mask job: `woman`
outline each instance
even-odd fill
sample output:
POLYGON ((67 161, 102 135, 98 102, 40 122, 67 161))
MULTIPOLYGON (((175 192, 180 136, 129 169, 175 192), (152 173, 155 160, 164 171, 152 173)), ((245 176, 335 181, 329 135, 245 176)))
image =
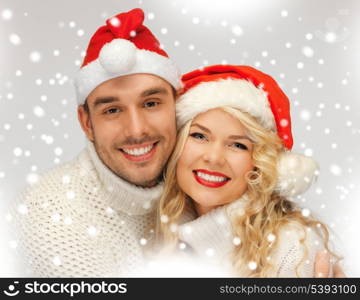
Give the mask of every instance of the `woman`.
POLYGON ((167 249, 173 249, 178 246, 182 249, 189 248, 199 256, 209 257, 222 265, 227 265, 233 275, 252 277, 312 277, 315 252, 325 247, 328 251, 328 231, 325 225, 308 216, 308 210, 301 211, 290 199, 306 191, 317 175, 317 165, 312 159, 289 152, 293 145, 289 104, 289 100, 274 80, 269 76, 253 68, 245 66, 215 65, 183 75, 184 89, 177 103, 178 141, 167 168, 164 194, 160 200, 157 239, 167 249), (192 221, 183 223, 190 210, 194 209, 198 218, 192 221))

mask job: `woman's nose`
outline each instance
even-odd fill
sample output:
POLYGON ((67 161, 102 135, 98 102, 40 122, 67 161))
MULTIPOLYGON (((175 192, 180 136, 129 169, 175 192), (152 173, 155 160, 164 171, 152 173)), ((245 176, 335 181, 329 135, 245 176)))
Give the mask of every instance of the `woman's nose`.
POLYGON ((223 165, 225 162, 225 150, 223 146, 219 143, 213 143, 209 145, 208 144, 205 152, 204 150, 203 159, 205 162, 216 165, 223 165))

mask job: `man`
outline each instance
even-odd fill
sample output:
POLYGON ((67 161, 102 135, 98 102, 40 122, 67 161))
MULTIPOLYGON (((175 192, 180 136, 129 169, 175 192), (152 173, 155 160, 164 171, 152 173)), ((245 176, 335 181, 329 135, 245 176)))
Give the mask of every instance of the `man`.
POLYGON ((82 66, 76 78, 79 122, 88 139, 87 147, 74 161, 59 167, 43 175, 37 184, 28 189, 20 198, 15 213, 20 232, 20 239, 34 276, 118 276, 132 272, 141 263, 146 239, 151 234, 155 219, 155 204, 162 191, 162 171, 173 149, 176 138, 175 105, 175 91, 180 88, 180 73, 161 48, 149 29, 142 25, 144 14, 139 8, 110 18, 92 37, 82 66))
MULTIPOLYGON (((14 212, 20 232, 19 239, 34 276, 73 276, 106 277, 127 275, 143 263, 144 246, 153 232, 156 201, 162 193, 162 171, 173 149, 176 140, 175 99, 176 92, 181 86, 179 73, 148 28, 143 25, 144 14, 139 8, 110 18, 92 37, 82 66, 76 78, 79 122, 88 140, 87 146, 74 161, 58 167, 43 175, 37 184, 26 190, 19 199, 14 212)), ((320 262, 321 267, 329 264, 320 262)))

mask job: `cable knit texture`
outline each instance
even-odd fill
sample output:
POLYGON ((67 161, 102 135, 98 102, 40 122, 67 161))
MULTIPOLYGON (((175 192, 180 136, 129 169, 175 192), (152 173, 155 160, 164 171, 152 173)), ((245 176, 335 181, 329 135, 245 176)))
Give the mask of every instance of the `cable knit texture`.
MULTIPOLYGON (((190 246, 200 258, 204 258, 209 264, 222 266, 224 271, 230 274, 231 266, 229 257, 234 247, 234 237, 232 233, 232 227, 227 214, 234 213, 244 208, 244 202, 237 201, 237 203, 217 208, 202 216, 179 227, 179 239, 190 246)), ((267 277, 314 277, 314 265, 316 252, 324 249, 321 237, 313 230, 305 228, 306 238, 302 226, 297 223, 293 222, 283 226, 275 238, 278 239, 277 247, 273 249, 270 257, 270 261, 274 266, 267 277), (296 271, 299 263, 298 274, 296 271), (305 245, 307 248, 307 254, 305 249, 305 245)), ((243 262, 247 264, 250 262, 243 262)))
POLYGON ((30 276, 53 277, 100 277, 123 276, 132 272, 143 263, 143 244, 140 240, 149 236, 153 231, 157 201, 162 192, 162 183, 153 188, 141 188, 128 183, 111 172, 100 160, 94 148, 93 144, 89 142, 87 148, 82 151, 74 161, 60 166, 44 174, 37 183, 27 189, 21 194, 13 208, 13 212, 20 248, 31 271, 30 276))

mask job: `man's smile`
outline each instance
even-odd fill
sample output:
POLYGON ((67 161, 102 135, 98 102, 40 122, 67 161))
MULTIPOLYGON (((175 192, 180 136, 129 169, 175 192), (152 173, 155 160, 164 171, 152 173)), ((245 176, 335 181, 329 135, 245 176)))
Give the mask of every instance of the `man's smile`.
POLYGON ((148 160, 152 158, 154 155, 156 151, 158 143, 158 140, 157 142, 148 144, 137 145, 120 148, 121 153, 123 154, 125 158, 131 161, 135 161, 135 162, 148 160))

